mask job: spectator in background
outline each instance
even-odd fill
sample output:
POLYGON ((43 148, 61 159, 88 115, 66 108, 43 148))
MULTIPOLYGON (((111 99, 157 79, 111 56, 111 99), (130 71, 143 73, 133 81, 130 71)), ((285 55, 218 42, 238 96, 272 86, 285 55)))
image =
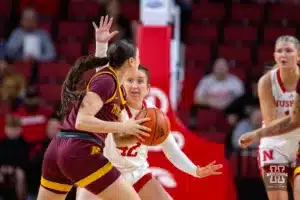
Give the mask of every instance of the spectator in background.
POLYGON ((112 30, 117 30, 120 32, 112 39, 119 40, 117 39, 122 39, 133 40, 133 27, 135 27, 135 25, 125 16, 121 13, 121 5, 119 1, 120 0, 109 0, 104 3, 104 13, 106 14, 102 14, 103 16, 107 14, 108 15, 114 18, 114 23, 112 27, 112 30))
POLYGON ((203 78, 199 83, 195 91, 194 98, 194 104, 200 105, 223 110, 232 102, 237 98, 244 94, 244 87, 243 83, 237 76, 233 75, 228 72, 228 64, 226 60, 222 58, 220 58, 215 61, 213 68, 213 73, 207 75, 203 77, 203 78))
POLYGON ((26 194, 25 169, 27 168, 28 158, 28 151, 26 143, 21 135, 22 128, 21 130, 20 118, 10 115, 6 117, 5 124, 5 130, 6 138, 0 141, 0 199, 7 200, 22 200, 26 199, 26 194))
POLYGON ((259 106, 258 91, 258 81, 261 76, 262 75, 257 75, 251 78, 251 80, 250 87, 246 93, 242 96, 234 100, 225 110, 225 112, 227 116, 228 122, 231 126, 235 126, 237 122, 241 119, 246 118, 244 117, 249 116, 251 110, 255 107, 259 106))
POLYGON ((45 129, 49 118, 52 114, 53 110, 49 107, 45 105, 42 104, 42 99, 40 98, 38 89, 34 87, 28 87, 25 93, 24 102, 23 106, 19 107, 14 113, 14 115, 19 116, 21 119, 21 123, 23 130, 23 136, 26 142, 28 142, 31 146, 44 140, 45 136, 45 129))
POLYGON ((0 60, 0 78, 2 83, 0 88, 1 90, 0 91, 1 103, 6 104, 8 105, 8 109, 13 111, 17 109, 18 107, 22 102, 22 98, 24 90, 26 86, 26 82, 24 77, 20 74, 16 73, 13 68, 8 62, 4 60, 0 60))
POLYGON ((15 29, 10 36, 6 45, 6 54, 10 59, 17 60, 28 60, 49 61, 55 59, 56 54, 54 46, 50 37, 48 33, 43 30, 38 28, 38 19, 37 12, 32 8, 26 8, 23 12, 21 18, 20 24, 21 26, 15 29))
MULTIPOLYGON (((232 137, 232 144, 235 149, 239 149, 240 147, 239 143, 239 139, 244 133, 252 131, 261 127, 262 119, 262 115, 259 107, 256 107, 251 110, 250 115, 249 117, 240 121, 236 126, 233 132, 232 137)), ((256 148, 258 144, 254 144, 249 147, 256 148)))
POLYGON ((40 184, 40 180, 42 172, 42 165, 44 154, 50 142, 56 135, 59 131, 60 125, 60 120, 61 120, 57 115, 53 114, 50 118, 47 123, 46 130, 46 137, 44 141, 40 143, 39 143, 34 147, 30 153, 30 163, 28 171, 28 200, 35 200, 37 197, 38 191, 40 184))

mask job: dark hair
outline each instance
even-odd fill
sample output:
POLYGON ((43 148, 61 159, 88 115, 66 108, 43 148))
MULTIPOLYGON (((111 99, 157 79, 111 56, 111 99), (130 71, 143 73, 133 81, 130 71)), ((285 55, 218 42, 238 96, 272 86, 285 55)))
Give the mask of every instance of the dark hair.
POLYGON ((138 70, 144 71, 143 72, 146 74, 147 80, 148 85, 150 82, 150 73, 148 69, 149 68, 144 67, 146 66, 140 65, 139 64, 138 70))
POLYGON ((127 59, 136 57, 136 47, 132 44, 124 40, 121 40, 116 42, 109 46, 108 51, 108 57, 99 58, 92 56, 85 56, 78 59, 68 73, 64 82, 62 86, 61 99, 61 108, 59 113, 61 116, 66 114, 68 109, 69 105, 77 101, 81 98, 85 91, 77 89, 78 84, 82 81, 82 76, 86 71, 109 64, 112 68, 117 69, 121 68, 127 59))

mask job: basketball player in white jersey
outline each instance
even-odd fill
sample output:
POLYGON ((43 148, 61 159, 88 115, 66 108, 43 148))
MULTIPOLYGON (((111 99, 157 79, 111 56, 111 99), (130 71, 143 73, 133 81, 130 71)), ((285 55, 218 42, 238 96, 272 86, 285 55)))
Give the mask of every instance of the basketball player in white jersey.
MULTIPOLYGON (((267 126, 276 119, 289 115, 293 105, 295 96, 296 95, 295 91, 299 75, 299 68, 297 64, 300 58, 299 55, 300 45, 298 40, 292 36, 281 36, 276 41, 274 56, 276 63, 276 67, 264 75, 260 80, 258 84, 258 89, 262 115, 263 115, 263 126, 267 126)), ((288 196, 287 187, 289 179, 293 179, 293 171, 296 165, 297 152, 298 148, 298 143, 300 139, 300 129, 296 129, 283 135, 278 135, 271 137, 262 137, 260 140, 259 151, 259 155, 258 159, 266 189, 270 200, 288 200, 288 196)), ((240 140, 242 147, 247 147, 248 135, 243 135, 240 140)))
MULTIPOLYGON (((165 200, 172 199, 170 196, 156 179, 152 177, 147 160, 148 147, 140 143, 135 137, 127 136, 122 136, 115 138, 111 133, 105 141, 106 145, 104 149, 104 154, 114 165, 119 170, 120 170, 125 179, 130 182, 138 193, 142 200, 147 200, 154 199, 165 200)), ((147 69, 141 66, 140 65, 138 74, 132 74, 128 75, 123 86, 125 86, 127 105, 122 114, 126 120, 136 116, 139 111, 144 108, 155 107, 144 100, 148 93, 150 88, 148 81, 149 73, 147 69)), ((223 165, 215 165, 215 161, 204 167, 195 166, 180 149, 172 135, 170 134, 167 138, 161 145, 163 152, 172 164, 182 171, 192 176, 200 178, 212 175, 218 175, 222 173, 217 171, 223 165)), ((77 200, 90 199, 96 199, 96 196, 83 189, 79 189, 77 192, 77 200)))

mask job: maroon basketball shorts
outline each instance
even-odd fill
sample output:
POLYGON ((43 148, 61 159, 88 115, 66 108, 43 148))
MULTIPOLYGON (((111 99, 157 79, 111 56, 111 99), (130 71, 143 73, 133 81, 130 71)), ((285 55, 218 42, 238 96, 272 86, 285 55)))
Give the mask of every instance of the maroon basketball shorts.
POLYGON ((299 145, 297 153, 296 166, 294 172, 294 177, 297 177, 295 176, 300 175, 300 143, 299 141, 299 145))
POLYGON ((87 133, 71 132, 60 132, 51 142, 44 156, 42 171, 41 185, 45 188, 56 193, 68 193, 74 185, 78 187, 85 188, 94 194, 99 194, 120 177, 120 172, 102 155, 103 151, 104 143, 94 136, 87 133))

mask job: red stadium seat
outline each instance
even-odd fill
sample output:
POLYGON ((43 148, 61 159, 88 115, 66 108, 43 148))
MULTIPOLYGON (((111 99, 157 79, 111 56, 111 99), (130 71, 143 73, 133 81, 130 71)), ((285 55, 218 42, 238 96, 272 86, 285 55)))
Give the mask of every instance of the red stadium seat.
POLYGON ((50 17, 57 17, 59 11, 60 5, 61 0, 20 0, 20 8, 21 12, 24 8, 34 5, 34 7, 38 12, 40 15, 50 17))
POLYGON ((300 16, 299 14, 300 6, 296 4, 291 5, 285 4, 275 4, 271 5, 269 14, 268 19, 269 23, 278 23, 278 22, 284 25, 290 24, 290 23, 295 25, 300 22, 300 16))
POLYGON ((195 21, 200 21, 219 22, 223 20, 225 15, 225 8, 223 4, 197 4, 192 6, 192 20, 195 21))
POLYGON ((199 109, 197 115, 197 130, 202 131, 214 131, 216 130, 216 126, 219 118, 220 118, 221 113, 219 110, 211 109, 199 109))
POLYGON ((41 63, 39 66, 38 73, 39 83, 62 83, 71 67, 72 66, 66 63, 41 63))
POLYGON ((209 63, 210 62, 211 54, 211 46, 208 44, 197 44, 195 45, 190 45, 186 46, 186 55, 185 57, 187 61, 200 61, 205 63, 209 63))
POLYGON ((250 24, 254 24, 256 25, 260 23, 262 19, 263 13, 263 6, 262 6, 258 4, 234 4, 232 5, 231 16, 231 21, 241 23, 245 25, 250 24))
POLYGON ((78 58, 82 56, 82 47, 80 42, 75 42, 77 43, 60 43, 58 46, 58 51, 60 55, 60 59, 65 60, 66 60, 72 63, 78 58))
POLYGON ((276 39, 280 36, 285 35, 289 35, 296 36, 296 28, 286 28, 280 27, 266 26, 264 29, 264 42, 267 43, 275 43, 276 39))
POLYGON ((241 47, 237 47, 226 45, 220 45, 218 49, 218 57, 223 57, 229 61, 239 62, 242 63, 248 63, 252 61, 251 56, 251 49, 249 48, 241 47))
POLYGON ((122 14, 131 20, 135 20, 138 21, 139 19, 139 3, 129 2, 127 2, 122 4, 122 14))
POLYGON ((225 43, 241 42, 244 43, 251 43, 257 39, 257 32, 256 28, 250 27, 233 26, 229 26, 224 28, 224 39, 225 43))
POLYGON ((83 41, 87 36, 88 38, 88 24, 87 22, 61 21, 59 24, 59 28, 58 39, 61 41, 69 41, 67 40, 76 41, 83 41))
POLYGON ((99 9, 100 11, 99 3, 90 1, 72 1, 69 3, 68 12, 68 18, 70 19, 83 20, 90 19, 94 19, 98 17, 99 9))
POLYGON ((95 53, 95 42, 88 44, 88 54, 90 55, 94 55, 95 53))
POLYGON ((10 18, 11 13, 12 9, 12 1, 8 0, 1 0, 0 3, 0 17, 2 20, 6 20, 10 18))
POLYGON ((203 41, 216 42, 218 38, 218 33, 216 25, 213 24, 209 25, 190 24, 188 28, 188 36, 187 34, 188 39, 188 43, 192 43, 193 44, 198 42, 196 41, 203 41))
POLYGON ((39 87, 40 95, 43 99, 50 103, 56 103, 60 101, 61 97, 61 85, 59 84, 42 84, 37 87, 39 87))
POLYGON ((53 31, 52 33, 53 29, 53 26, 52 21, 41 21, 39 25, 40 28, 45 30, 49 35, 52 35, 53 31))
POLYGON ((269 62, 274 60, 274 46, 270 45, 263 45, 265 46, 260 46, 258 50, 258 59, 257 57, 258 63, 260 63, 269 62))
POLYGON ((194 92, 200 79, 203 77, 204 73, 204 67, 198 65, 190 64, 192 65, 187 65, 185 69, 185 78, 183 82, 183 86, 181 94, 181 98, 178 107, 180 110, 180 111, 188 113, 190 112, 190 108, 193 103, 194 96, 194 92))
POLYGON ((27 62, 17 62, 13 64, 13 68, 17 73, 21 74, 25 77, 28 82, 31 77, 32 72, 32 68, 31 63, 27 62))
POLYGON ((245 82, 246 80, 246 71, 245 69, 238 66, 236 67, 231 67, 229 71, 230 71, 230 73, 236 76, 241 79, 241 81, 245 82))

